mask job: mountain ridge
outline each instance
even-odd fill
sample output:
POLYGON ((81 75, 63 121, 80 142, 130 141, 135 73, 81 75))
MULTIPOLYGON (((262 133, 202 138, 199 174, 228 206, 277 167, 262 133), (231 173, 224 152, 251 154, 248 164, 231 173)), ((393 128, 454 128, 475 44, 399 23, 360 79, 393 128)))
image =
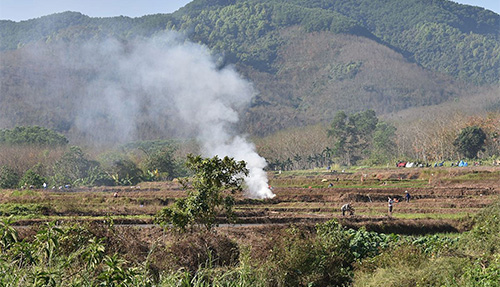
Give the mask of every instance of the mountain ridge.
MULTIPOLYGON (((206 45, 221 59, 219 66, 234 65, 239 72, 254 83, 258 93, 248 108, 243 112, 240 129, 252 135, 264 136, 286 128, 329 122, 337 110, 355 112, 366 109, 375 109, 379 115, 392 114, 409 108, 442 105, 449 101, 464 100, 477 91, 474 84, 496 89, 499 83, 500 67, 500 33, 494 26, 500 24, 500 16, 493 12, 447 1, 425 0, 382 1, 378 0, 325 1, 313 0, 308 1, 252 0, 215 1, 195 0, 172 14, 157 14, 134 18, 124 17, 92 18, 77 12, 66 12, 20 22, 0 21, 0 46, 2 111, 0 125, 6 128, 21 124, 39 124, 69 134, 74 121, 71 112, 76 106, 71 97, 80 97, 79 101, 85 100, 83 90, 93 71, 73 70, 58 66, 59 60, 48 53, 47 61, 29 62, 29 56, 41 46, 49 52, 51 47, 64 46, 66 55, 72 54, 71 46, 76 47, 90 41, 105 41, 110 38, 118 39, 125 47, 140 38, 150 38, 169 30, 186 34, 189 40, 206 45), (65 81, 67 87, 63 88, 51 82, 54 78, 65 81), (63 105, 54 112, 48 112, 55 103, 63 105)), ((487 109, 500 105, 493 101, 487 109)))

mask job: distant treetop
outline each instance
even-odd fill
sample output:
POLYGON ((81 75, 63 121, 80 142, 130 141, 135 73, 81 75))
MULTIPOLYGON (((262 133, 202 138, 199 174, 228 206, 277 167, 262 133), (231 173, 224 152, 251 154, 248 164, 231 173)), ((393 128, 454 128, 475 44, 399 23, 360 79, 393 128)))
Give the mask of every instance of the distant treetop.
POLYGON ((10 130, 8 129, 4 129, 0 130, 0 144, 15 145, 27 145, 50 146, 64 146, 68 144, 66 137, 56 132, 46 128, 38 126, 20 126, 10 130))

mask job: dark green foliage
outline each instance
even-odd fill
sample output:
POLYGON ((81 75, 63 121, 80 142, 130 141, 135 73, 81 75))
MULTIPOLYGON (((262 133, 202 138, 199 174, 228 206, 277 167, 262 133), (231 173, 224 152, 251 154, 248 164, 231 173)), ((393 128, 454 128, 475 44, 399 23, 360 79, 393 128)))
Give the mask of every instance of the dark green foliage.
POLYGON ((142 180, 143 174, 142 170, 131 160, 127 158, 122 158, 114 161, 108 171, 111 177, 117 185, 134 185, 138 183, 142 180))
POLYGON ((22 127, 17 127, 11 130, 5 129, 0 131, 0 144, 17 145, 27 145, 50 146, 52 147, 57 146, 63 146, 67 144, 68 140, 64 136, 49 129, 44 128, 39 126, 20 126, 22 127))
POLYGON ((0 188, 14 188, 18 186, 18 181, 19 183, 20 177, 16 171, 7 166, 1 166, 0 169, 0 188))
POLYGON ((26 171, 21 178, 19 182, 19 186, 23 188, 41 188, 46 181, 46 179, 39 173, 38 168, 35 167, 26 171))
POLYGON ((373 134, 373 140, 371 153, 370 158, 374 164, 379 164, 388 162, 393 159, 396 153, 396 145, 395 141, 396 137, 396 128, 392 125, 388 123, 384 122, 378 122, 375 130, 373 134))
POLYGON ((40 216, 48 214, 51 208, 38 204, 25 204, 9 203, 4 204, 0 204, 0 216, 40 216))
POLYGON ((358 230, 351 229, 347 230, 347 234, 349 234, 350 238, 349 246, 352 253, 356 260, 360 260, 364 259, 368 257, 373 257, 381 253, 393 243, 397 241, 397 237, 381 233, 365 231, 367 230, 363 227, 358 230))
POLYGON ((272 253, 272 261, 276 261, 276 270, 271 270, 272 276, 277 277, 276 281, 281 283, 284 286, 344 286, 350 283, 352 276, 352 270, 351 265, 355 259, 350 249, 350 237, 340 225, 336 221, 332 220, 323 224, 318 224, 316 235, 300 228, 289 228, 277 243, 272 253))
POLYGON ((54 164, 53 171, 53 180, 54 184, 59 185, 72 184, 70 185, 85 184, 89 185, 94 184, 98 185, 104 181, 105 181, 105 176, 102 171, 100 171, 99 163, 94 161, 89 160, 80 147, 73 146, 54 164))
POLYGON ((142 165, 144 170, 153 176, 151 180, 160 180, 165 179, 170 180, 177 177, 182 176, 182 167, 176 161, 173 154, 174 149, 169 147, 165 147, 160 149, 155 150, 148 154, 145 160, 142 165))
POLYGON ((334 155, 341 158, 343 164, 347 164, 349 166, 366 156, 372 144, 373 139, 373 135, 378 123, 378 118, 373 110, 368 110, 366 111, 348 115, 342 111, 338 112, 331 124, 331 127, 328 131, 328 136, 332 138, 333 142, 333 151, 334 155))
POLYGON ((162 225, 172 224, 176 227, 185 230, 186 228, 195 224, 199 224, 210 230, 215 224, 217 216, 222 213, 229 218, 233 217, 232 207, 234 204, 234 200, 231 194, 242 190, 243 176, 248 175, 245 161, 235 161, 233 158, 225 157, 221 159, 217 156, 210 158, 203 158, 199 156, 188 155, 186 163, 188 167, 194 174, 190 183, 190 188, 188 189, 188 182, 184 182, 184 188, 188 190, 187 198, 178 199, 173 207, 168 207, 159 212, 156 217, 155 221, 162 225), (230 194, 224 194, 224 190, 230 192, 230 194))
POLYGON ((478 152, 484 150, 483 148, 485 144, 486 136, 485 132, 479 127, 475 126, 470 126, 461 130, 460 134, 457 137, 454 142, 454 145, 457 149, 459 153, 463 155, 467 158, 473 159, 477 157, 478 152))

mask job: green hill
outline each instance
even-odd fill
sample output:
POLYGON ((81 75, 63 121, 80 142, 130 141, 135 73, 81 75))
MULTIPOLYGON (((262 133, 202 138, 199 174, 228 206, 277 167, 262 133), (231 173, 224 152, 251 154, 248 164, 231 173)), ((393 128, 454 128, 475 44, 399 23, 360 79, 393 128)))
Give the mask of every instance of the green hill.
MULTIPOLYGON (((69 134, 70 138, 77 139, 85 136, 74 129, 75 115, 74 111, 86 98, 85 86, 92 79, 93 69, 62 65, 61 56, 53 54, 55 47, 70 58, 74 56, 74 49, 90 41, 103 42, 110 38, 118 39, 125 47, 135 39, 148 38, 169 30, 184 32, 192 41, 206 45, 217 55, 223 55, 220 66, 235 65, 238 71, 253 82, 259 93, 244 114, 241 129, 254 135, 265 135, 286 128, 330 121, 337 110, 353 112, 371 108, 379 114, 390 114, 412 108, 446 104, 448 101, 465 100, 476 91, 474 85, 497 87, 500 83, 500 16, 493 12, 444 0, 404 0, 396 1, 374 0, 294 0, 290 1, 274 0, 219 1, 195 0, 173 14, 159 14, 140 17, 91 18, 76 12, 66 12, 20 22, 0 21, 0 113, 0 126, 5 127, 33 124, 45 126, 69 134)), ((146 138, 159 135, 156 129, 142 129, 141 136, 146 138)), ((500 102, 492 102, 488 109, 500 106, 500 102)), ((144 123, 149 119, 137 119, 144 123)))

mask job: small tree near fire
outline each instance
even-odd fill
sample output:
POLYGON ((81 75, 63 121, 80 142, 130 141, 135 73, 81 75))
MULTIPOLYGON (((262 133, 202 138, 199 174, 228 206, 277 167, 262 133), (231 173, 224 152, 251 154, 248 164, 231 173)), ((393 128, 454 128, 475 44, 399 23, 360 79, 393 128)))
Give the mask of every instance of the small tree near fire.
POLYGON ((219 214, 223 214, 229 218, 233 218, 232 208, 234 204, 234 199, 231 194, 242 190, 243 177, 249 174, 244 161, 236 161, 232 158, 226 156, 222 160, 217 156, 210 158, 203 158, 199 156, 188 155, 187 160, 187 166, 194 174, 191 179, 182 181, 184 187, 187 191, 187 197, 177 199, 173 207, 166 207, 157 214, 155 221, 161 225, 171 225, 185 231, 187 227, 199 224, 210 230, 216 223, 216 218, 219 214))

